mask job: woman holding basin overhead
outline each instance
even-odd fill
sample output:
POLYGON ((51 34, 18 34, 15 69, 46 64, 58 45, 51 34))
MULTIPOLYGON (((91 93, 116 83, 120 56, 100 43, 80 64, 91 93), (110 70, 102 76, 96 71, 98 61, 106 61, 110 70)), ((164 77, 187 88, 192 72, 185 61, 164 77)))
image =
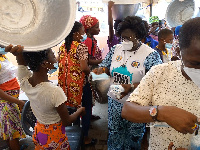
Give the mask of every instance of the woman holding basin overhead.
POLYGON ((94 69, 93 72, 97 74, 100 74, 104 72, 111 76, 111 84, 110 88, 108 92, 108 127, 109 131, 108 144, 108 150, 120 150, 124 149, 129 150, 133 149, 137 150, 141 149, 141 143, 145 129, 145 125, 142 123, 132 123, 122 118, 121 117, 121 112, 124 102, 128 97, 131 92, 140 82, 140 81, 147 71, 153 66, 162 63, 159 55, 157 52, 146 45, 141 43, 141 39, 145 37, 148 31, 146 30, 144 22, 140 17, 134 16, 127 16, 119 25, 117 31, 123 40, 122 44, 118 44, 111 49, 101 64, 99 64, 99 68, 94 69))

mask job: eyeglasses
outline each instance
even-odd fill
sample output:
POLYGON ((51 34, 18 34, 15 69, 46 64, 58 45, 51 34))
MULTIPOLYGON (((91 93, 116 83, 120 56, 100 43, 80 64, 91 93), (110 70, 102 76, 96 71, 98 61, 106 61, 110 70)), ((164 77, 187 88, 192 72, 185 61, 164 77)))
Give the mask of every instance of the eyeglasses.
POLYGON ((136 38, 130 37, 120 37, 120 41, 122 42, 123 41, 133 41, 133 39, 138 40, 136 38))

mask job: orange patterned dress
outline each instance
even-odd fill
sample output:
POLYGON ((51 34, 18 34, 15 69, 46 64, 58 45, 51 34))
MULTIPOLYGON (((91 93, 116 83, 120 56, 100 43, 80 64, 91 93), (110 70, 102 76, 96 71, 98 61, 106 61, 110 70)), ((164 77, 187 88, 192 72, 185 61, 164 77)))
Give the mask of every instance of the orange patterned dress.
POLYGON ((76 42, 78 41, 73 41, 71 45, 71 48, 68 53, 66 48, 65 50, 65 44, 64 44, 60 47, 59 54, 60 58, 59 62, 59 66, 58 83, 59 85, 63 90, 67 96, 67 98, 66 105, 74 107, 78 107, 81 106, 82 97, 85 75, 82 71, 80 65, 80 60, 88 60, 88 49, 86 45, 81 43, 76 42))

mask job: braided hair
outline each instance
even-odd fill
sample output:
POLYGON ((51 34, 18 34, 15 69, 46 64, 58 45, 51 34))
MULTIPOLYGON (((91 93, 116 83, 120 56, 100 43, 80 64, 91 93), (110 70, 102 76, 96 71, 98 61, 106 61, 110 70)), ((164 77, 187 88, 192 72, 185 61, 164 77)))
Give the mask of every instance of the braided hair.
POLYGON ((39 68, 43 62, 44 61, 48 59, 48 54, 51 49, 50 48, 42 51, 31 52, 27 52, 25 51, 24 50, 23 55, 25 62, 31 71, 32 70, 33 72, 37 72, 39 69, 39 68))
POLYGON ((128 29, 132 30, 135 34, 137 39, 141 40, 146 37, 146 36, 148 32, 147 28, 146 27, 145 23, 140 17, 136 16, 128 16, 120 23, 119 24, 117 28, 117 34, 120 35, 121 35, 124 30, 128 29))
POLYGON ((80 31, 80 30, 83 25, 79 22, 75 21, 74 25, 71 31, 67 37, 65 39, 65 47, 67 50, 68 53, 71 48, 71 46, 73 39, 73 34, 80 31))

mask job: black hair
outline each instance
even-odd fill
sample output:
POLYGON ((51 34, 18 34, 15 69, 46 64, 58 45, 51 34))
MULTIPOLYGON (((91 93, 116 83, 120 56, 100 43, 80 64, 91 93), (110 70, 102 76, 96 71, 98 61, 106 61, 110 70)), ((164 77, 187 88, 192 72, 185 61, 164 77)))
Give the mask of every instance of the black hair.
POLYGON ((144 22, 140 17, 136 16, 128 16, 120 23, 119 24, 117 30, 117 34, 121 36, 122 32, 127 29, 128 29, 132 30, 135 34, 137 39, 141 40, 141 39, 145 38, 148 32, 148 30, 147 30, 144 22))
POLYGON ((116 19, 118 20, 114 20, 114 26, 113 26, 116 31, 117 29, 117 28, 120 22, 121 24, 122 20, 116 19))
POLYGON ((184 23, 180 30, 179 35, 179 40, 180 50, 183 50, 189 47, 191 43, 191 41, 195 39, 196 37, 196 39, 200 39, 200 17, 196 17, 196 18, 191 19, 184 23))
POLYGON ((39 68, 43 62, 43 61, 48 60, 48 54, 50 50, 51 49, 45 49, 47 50, 32 52, 25 51, 24 50, 23 55, 25 62, 31 71, 32 70, 33 72, 37 72, 39 69, 39 68))
POLYGON ((163 29, 159 31, 158 36, 158 42, 161 38, 165 38, 164 39, 171 34, 174 34, 172 30, 168 29, 163 29))
POLYGON ((148 22, 144 20, 143 21, 144 25, 147 31, 146 34, 145 38, 150 35, 148 33, 150 27, 149 26, 148 22))
POLYGON ((73 34, 80 31, 80 29, 83 25, 79 22, 75 21, 74 25, 71 31, 67 37, 65 39, 65 48, 67 49, 67 53, 71 48, 71 46, 73 39, 73 34))

